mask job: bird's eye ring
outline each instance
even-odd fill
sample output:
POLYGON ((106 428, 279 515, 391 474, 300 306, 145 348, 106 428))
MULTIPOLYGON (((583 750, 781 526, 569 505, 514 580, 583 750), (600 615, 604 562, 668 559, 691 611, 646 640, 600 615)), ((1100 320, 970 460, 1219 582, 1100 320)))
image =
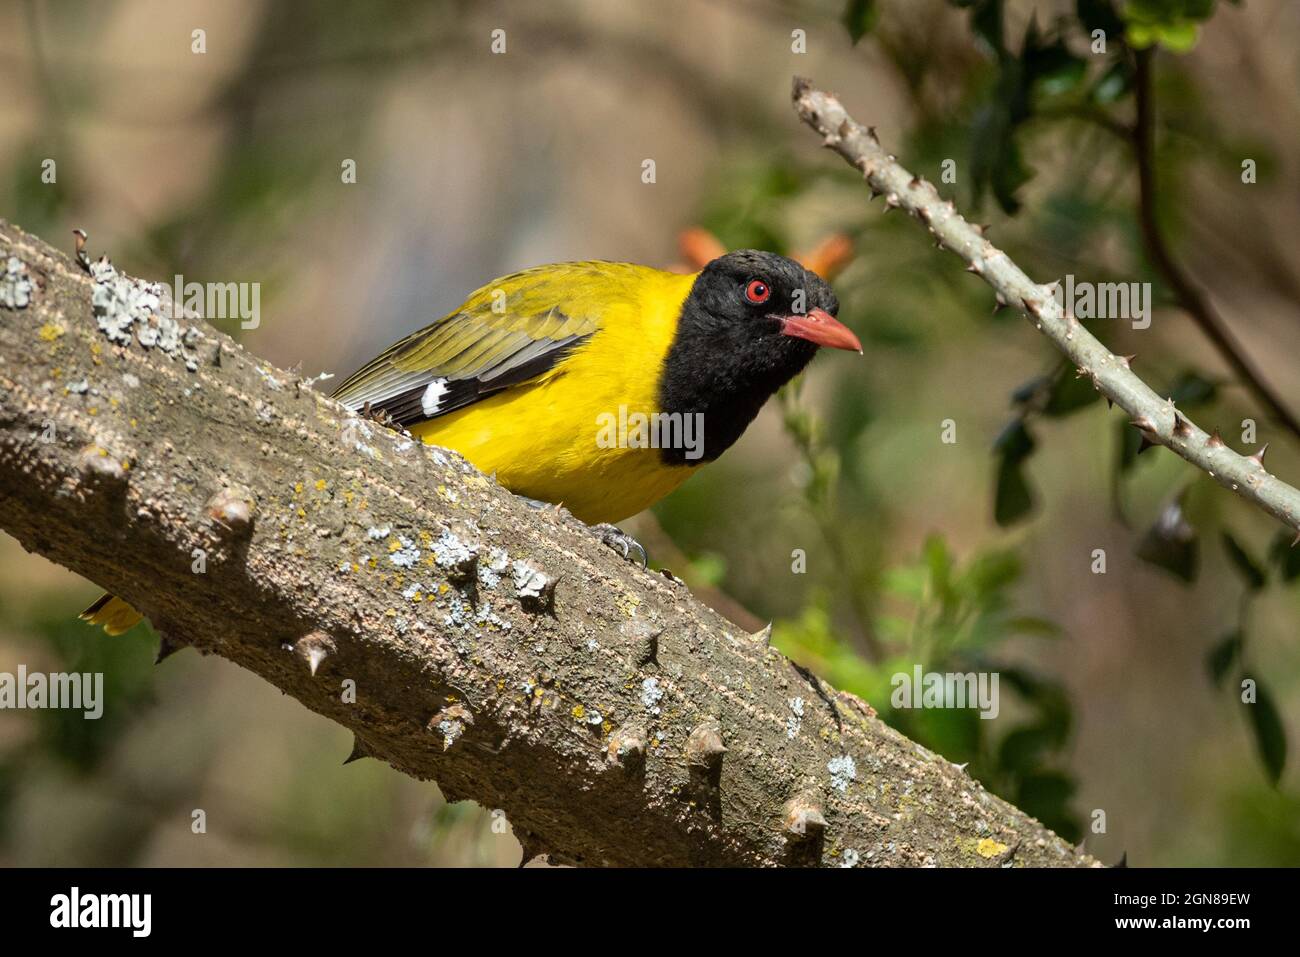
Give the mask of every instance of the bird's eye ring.
POLYGON ((746 286, 744 292, 746 299, 753 304, 761 304, 765 302, 770 298, 771 290, 769 286, 761 279, 752 279, 746 286))

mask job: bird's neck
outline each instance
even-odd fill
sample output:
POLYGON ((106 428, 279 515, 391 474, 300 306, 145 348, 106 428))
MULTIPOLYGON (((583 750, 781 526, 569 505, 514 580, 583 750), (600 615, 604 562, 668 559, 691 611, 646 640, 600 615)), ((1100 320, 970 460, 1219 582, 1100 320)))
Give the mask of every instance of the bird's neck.
POLYGON ((817 350, 808 342, 785 338, 762 349, 755 349, 752 343, 732 342, 717 333, 704 318, 692 316, 688 302, 665 362, 660 382, 659 405, 662 412, 693 417, 703 435, 703 454, 689 460, 682 448, 663 448, 661 454, 667 464, 697 464, 714 460, 737 441, 771 396, 805 367, 817 350))

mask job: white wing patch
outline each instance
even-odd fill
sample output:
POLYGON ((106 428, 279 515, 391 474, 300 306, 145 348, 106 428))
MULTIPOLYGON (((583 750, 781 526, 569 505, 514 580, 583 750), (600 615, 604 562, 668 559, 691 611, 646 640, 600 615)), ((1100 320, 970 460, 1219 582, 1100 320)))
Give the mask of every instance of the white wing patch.
POLYGON ((432 418, 438 415, 441 401, 447 391, 446 378, 439 378, 431 381, 424 392, 421 401, 422 412, 427 418, 432 418))

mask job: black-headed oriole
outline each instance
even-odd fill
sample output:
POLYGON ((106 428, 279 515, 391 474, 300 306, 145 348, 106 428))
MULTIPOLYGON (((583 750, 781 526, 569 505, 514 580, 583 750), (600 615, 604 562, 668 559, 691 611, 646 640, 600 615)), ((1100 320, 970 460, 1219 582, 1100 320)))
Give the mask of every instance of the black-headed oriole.
MULTIPOLYGON (((718 257, 697 274, 678 274, 633 264, 592 261, 539 266, 504 277, 479 288, 456 310, 393 345, 342 383, 334 397, 352 410, 379 414, 426 442, 457 451, 512 492, 535 500, 561 504, 586 524, 615 522, 645 509, 676 488, 700 466, 717 458, 738 439, 769 397, 804 368, 820 346, 861 351, 857 337, 834 317, 839 303, 827 283, 792 260, 765 251, 741 250, 718 257), (598 441, 602 421, 639 415, 641 423, 656 415, 696 416, 702 426, 694 446, 598 441)), ((81 616, 114 634, 131 627, 140 617, 124 602, 105 595, 81 616)))

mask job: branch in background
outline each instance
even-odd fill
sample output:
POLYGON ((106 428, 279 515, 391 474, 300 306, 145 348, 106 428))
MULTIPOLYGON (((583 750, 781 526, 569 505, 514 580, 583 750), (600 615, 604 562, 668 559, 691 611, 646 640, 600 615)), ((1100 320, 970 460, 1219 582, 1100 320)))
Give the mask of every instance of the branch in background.
POLYGON ((1106 398, 1126 411, 1148 441, 1166 446, 1223 485, 1273 515, 1294 531, 1300 529, 1300 492, 1266 471, 1262 451, 1248 458, 1229 449, 1218 435, 1204 432, 1130 370, 1128 357, 1114 355, 1055 300, 1054 287, 1035 284, 1007 255, 985 239, 982 228, 968 223, 956 210, 953 203, 942 199, 934 185, 907 171, 879 143, 874 131, 855 122, 835 96, 815 89, 809 80, 795 77, 792 98, 799 117, 822 136, 825 144, 862 172, 873 194, 883 194, 888 209, 901 208, 926 225, 938 244, 954 252, 967 263, 967 268, 996 289, 1000 303, 1016 305, 1106 398))
POLYGON ((545 852, 562 861, 635 865, 1096 865, 1089 858, 940 758, 885 726, 864 701, 835 690, 694 600, 680 583, 629 564, 575 523, 528 507, 457 457, 360 420, 292 374, 262 363, 202 320, 169 320, 166 291, 95 264, 93 276, 44 243, 0 221, 0 526, 27 547, 115 592, 145 613, 171 648, 183 644, 228 658, 356 734, 356 755, 376 757, 419 779, 436 779, 448 800, 472 799, 505 812, 529 858, 545 852))
POLYGON ((1177 302, 1191 317, 1243 382, 1268 408, 1273 416, 1296 437, 1300 438, 1300 420, 1289 410, 1248 357, 1240 344, 1206 297, 1174 259, 1160 227, 1156 204, 1155 113, 1151 64, 1154 49, 1137 50, 1135 80, 1136 116, 1130 139, 1135 152, 1139 181, 1139 220, 1146 250, 1156 268, 1174 292, 1177 302))

